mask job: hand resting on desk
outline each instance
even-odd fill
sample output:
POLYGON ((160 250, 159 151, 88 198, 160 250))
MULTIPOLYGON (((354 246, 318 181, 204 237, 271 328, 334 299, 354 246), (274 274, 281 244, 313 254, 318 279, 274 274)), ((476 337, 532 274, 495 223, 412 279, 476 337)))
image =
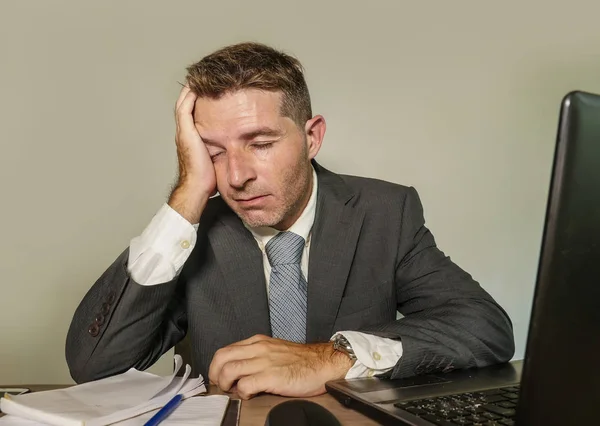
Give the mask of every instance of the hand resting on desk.
POLYGON ((333 349, 333 343, 299 344, 263 335, 256 335, 250 338, 230 345, 218 350, 215 354, 209 369, 209 380, 225 392, 235 389, 242 399, 248 399, 259 393, 264 392, 292 397, 309 397, 326 393, 325 385, 327 381, 343 378, 354 362, 347 356, 333 349))

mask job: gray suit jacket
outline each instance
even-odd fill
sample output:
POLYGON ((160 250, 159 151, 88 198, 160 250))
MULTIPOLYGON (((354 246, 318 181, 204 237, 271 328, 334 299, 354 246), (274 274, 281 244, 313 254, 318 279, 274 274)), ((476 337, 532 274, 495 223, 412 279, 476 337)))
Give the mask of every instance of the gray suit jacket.
MULTIPOLYGON (((433 236, 425 226, 422 206, 414 188, 376 180, 335 174, 314 163, 319 181, 316 215, 312 233, 308 285, 307 342, 326 342, 336 331, 355 330, 402 340, 404 354, 391 373, 394 378, 461 368, 477 367, 508 361, 514 353, 512 325, 505 311, 467 274, 437 248, 433 236), (405 318, 396 320, 397 309, 405 318)), ((192 349, 194 370, 205 376, 216 349, 259 333, 270 335, 268 302, 261 252, 252 235, 221 198, 210 200, 201 218, 196 245, 178 278, 160 285, 142 286, 133 281, 127 271, 128 250, 124 251, 94 284, 77 309, 67 336, 66 355, 71 374, 75 381, 82 382, 120 373, 132 367, 144 370, 188 334, 192 349)))

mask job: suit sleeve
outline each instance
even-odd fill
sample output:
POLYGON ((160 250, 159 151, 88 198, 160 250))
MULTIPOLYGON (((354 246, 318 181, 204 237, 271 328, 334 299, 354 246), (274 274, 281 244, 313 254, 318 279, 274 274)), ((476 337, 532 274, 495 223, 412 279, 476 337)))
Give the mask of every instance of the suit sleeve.
POLYGON ((126 249, 92 286, 76 310, 67 335, 66 346, 66 357, 71 375, 77 383, 86 382, 121 373, 133 367, 142 370, 151 366, 164 353, 185 337, 187 326, 184 301, 183 287, 178 285, 177 278, 159 285, 145 286, 139 284, 132 279, 127 269, 129 249, 126 249))
POLYGON ((468 274, 437 248, 433 235, 426 227, 421 203, 415 188, 408 189, 401 218, 401 228, 395 279, 398 309, 404 318, 361 331, 389 338, 401 339, 403 347, 403 354, 391 372, 391 378, 401 378, 420 374, 449 371, 456 368, 479 367, 509 361, 514 353, 514 342, 512 324, 507 314, 491 296, 468 274))

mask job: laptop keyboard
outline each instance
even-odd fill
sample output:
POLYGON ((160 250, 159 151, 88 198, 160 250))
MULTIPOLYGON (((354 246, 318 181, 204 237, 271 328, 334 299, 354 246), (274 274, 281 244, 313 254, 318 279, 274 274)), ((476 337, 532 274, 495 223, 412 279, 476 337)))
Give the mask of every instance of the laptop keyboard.
POLYGON ((477 392, 464 393, 418 400, 397 402, 393 405, 439 426, 451 426, 464 425, 477 426, 481 425, 490 426, 494 425, 501 426, 510 426, 515 424, 514 419, 516 411, 519 390, 519 386, 513 386, 477 392))

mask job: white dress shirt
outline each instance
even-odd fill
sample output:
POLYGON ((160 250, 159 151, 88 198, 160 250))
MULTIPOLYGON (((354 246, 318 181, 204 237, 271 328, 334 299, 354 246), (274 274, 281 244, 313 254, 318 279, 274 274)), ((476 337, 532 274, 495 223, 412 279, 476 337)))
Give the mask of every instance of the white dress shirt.
MULTIPOLYGON (((196 243, 197 224, 192 225, 168 205, 165 203, 142 233, 131 240, 129 252, 128 269, 134 281, 142 285, 155 285, 170 281, 179 274, 196 243)), ((393 368, 402 355, 402 342, 356 331, 342 331, 335 334, 342 334, 351 345, 358 359, 346 375, 346 379, 361 377, 368 377, 386 372, 393 368)), ((311 232, 315 217, 318 183, 316 172, 313 169, 313 188, 308 204, 299 218, 288 230, 304 238, 306 242, 301 260, 301 270, 309 286, 308 272, 311 232)), ((263 254, 263 265, 268 294, 271 271, 271 266, 267 257, 265 247, 269 240, 281 232, 271 227, 252 228, 248 226, 263 254)))

